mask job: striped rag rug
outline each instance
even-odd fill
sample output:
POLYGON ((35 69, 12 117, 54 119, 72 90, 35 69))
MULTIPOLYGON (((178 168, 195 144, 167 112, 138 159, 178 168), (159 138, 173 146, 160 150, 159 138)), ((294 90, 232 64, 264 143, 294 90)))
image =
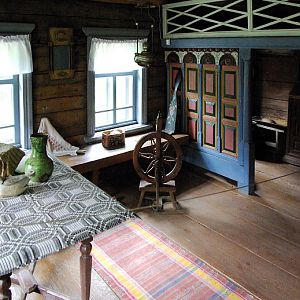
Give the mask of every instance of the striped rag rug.
POLYGON ((92 252, 93 258, 93 268, 107 283, 120 299, 168 299, 172 300, 179 299, 191 300, 202 299, 200 300, 208 299, 212 300, 221 299, 256 299, 253 295, 213 268, 196 256, 187 251, 154 228, 147 225, 141 220, 137 219, 131 219, 94 237, 93 248, 92 252))

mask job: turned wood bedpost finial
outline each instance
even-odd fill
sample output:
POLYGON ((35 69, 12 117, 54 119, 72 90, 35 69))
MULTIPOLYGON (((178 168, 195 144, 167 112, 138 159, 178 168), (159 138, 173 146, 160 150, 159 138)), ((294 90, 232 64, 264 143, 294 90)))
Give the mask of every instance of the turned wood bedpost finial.
POLYGON ((11 273, 1 276, 0 277, 0 300, 11 300, 11 292, 10 288, 11 284, 11 280, 10 277, 11 273))
POLYGON ((82 300, 88 300, 90 297, 91 276, 92 260, 92 256, 90 255, 92 248, 91 241, 92 243, 93 238, 91 237, 81 242, 80 250, 81 254, 80 261, 80 269, 81 289, 81 294, 82 300))

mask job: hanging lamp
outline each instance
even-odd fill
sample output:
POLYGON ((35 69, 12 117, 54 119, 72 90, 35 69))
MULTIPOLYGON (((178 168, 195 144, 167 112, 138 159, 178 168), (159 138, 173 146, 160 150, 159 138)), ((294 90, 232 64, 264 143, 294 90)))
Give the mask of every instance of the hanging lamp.
POLYGON ((140 66, 145 67, 149 67, 153 64, 154 60, 153 49, 153 37, 154 23, 154 19, 150 14, 149 12, 150 4, 148 6, 148 15, 151 19, 153 23, 151 25, 151 47, 148 42, 144 42, 142 46, 143 49, 141 53, 139 53, 138 45, 139 39, 139 24, 140 23, 136 22, 137 34, 137 51, 135 54, 134 61, 140 66))

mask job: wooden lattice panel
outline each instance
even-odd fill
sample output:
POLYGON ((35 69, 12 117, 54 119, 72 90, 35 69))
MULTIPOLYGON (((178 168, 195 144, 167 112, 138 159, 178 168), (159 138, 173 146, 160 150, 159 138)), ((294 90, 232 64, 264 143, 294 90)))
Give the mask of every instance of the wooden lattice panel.
POLYGON ((218 114, 217 116, 218 107, 217 96, 218 98, 217 85, 217 65, 204 64, 202 70, 202 107, 203 131, 202 140, 203 146, 216 150, 217 148, 217 134, 218 114))
POLYGON ((184 1, 163 6, 163 30, 164 38, 183 38, 204 37, 245 36, 300 36, 300 5, 299 0, 222 0, 192 0, 190 1, 184 1))

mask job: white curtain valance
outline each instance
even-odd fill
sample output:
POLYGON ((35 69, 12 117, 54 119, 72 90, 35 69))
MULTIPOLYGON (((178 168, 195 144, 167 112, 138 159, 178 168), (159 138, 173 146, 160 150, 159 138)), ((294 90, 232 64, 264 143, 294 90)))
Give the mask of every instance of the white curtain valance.
MULTIPOLYGON (((113 73, 120 72, 125 72, 139 69, 141 67, 137 65, 134 61, 134 56, 137 51, 137 44, 136 40, 109 40, 105 39, 93 38, 91 41, 91 46, 90 50, 88 70, 93 71, 97 74, 113 73)), ((146 41, 146 39, 142 40, 139 40, 138 45, 139 51, 141 51, 142 43, 146 41)))
POLYGON ((29 35, 13 35, 9 36, 0 36, 0 56, 1 60, 0 69, 0 76, 9 76, 19 74, 31 73, 33 70, 32 57, 31 46, 29 38, 29 35))

